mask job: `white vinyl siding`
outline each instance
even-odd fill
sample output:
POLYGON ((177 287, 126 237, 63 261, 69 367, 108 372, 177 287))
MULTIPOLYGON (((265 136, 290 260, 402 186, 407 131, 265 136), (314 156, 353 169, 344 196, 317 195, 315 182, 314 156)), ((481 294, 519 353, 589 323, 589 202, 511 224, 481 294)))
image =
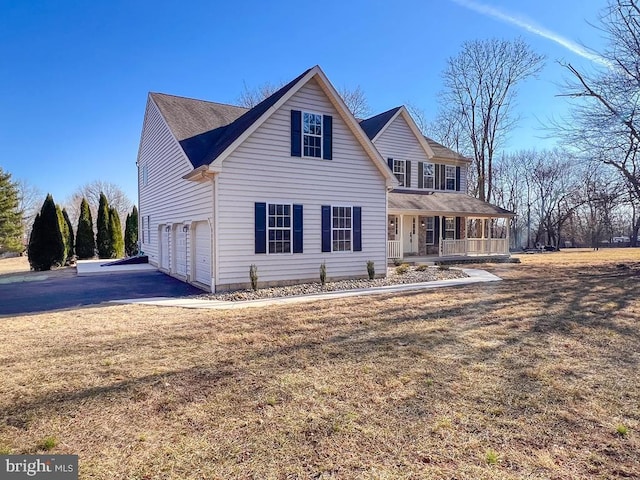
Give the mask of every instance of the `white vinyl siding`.
POLYGON ((303 87, 265 122, 225 160, 218 180, 219 254, 217 285, 248 284, 249 265, 257 264, 260 282, 271 282, 301 280, 317 280, 319 265, 325 261, 328 278, 366 276, 366 262, 371 259, 378 268, 384 269, 386 262, 386 191, 384 178, 314 79, 303 87), (254 254, 254 202, 281 203, 282 199, 302 205, 304 224, 303 233, 304 253, 288 256, 254 254), (292 157, 290 151, 290 113, 291 109, 333 116, 333 161, 327 162, 292 157), (321 252, 321 205, 357 205, 362 207, 362 251, 339 255, 329 255, 321 252))
MULTIPOLYGON (((405 187, 418 190, 418 162, 426 162, 443 164, 448 162, 435 157, 430 159, 404 118, 400 115, 390 124, 389 124, 379 137, 375 140, 374 144, 384 158, 400 158, 410 161, 411 170, 410 175, 412 185, 405 187)), ((460 193, 466 193, 466 165, 462 164, 461 169, 460 193)), ((436 183, 440 181, 436 179, 436 183)))
MULTIPOLYGON (((169 130, 153 101, 148 100, 137 163, 146 167, 139 171, 139 210, 141 218, 146 217, 148 222, 144 227, 148 233, 143 249, 144 253, 149 256, 150 263, 158 266, 160 262, 159 233, 158 225, 179 224, 178 229, 185 222, 210 219, 213 215, 212 185, 210 181, 199 183, 182 179, 184 175, 192 171, 193 167, 184 154, 181 148, 169 130), (148 186, 144 186, 143 170, 144 169, 148 186)), ((186 259, 190 259, 191 247, 187 241, 186 259)), ((187 271, 190 273, 191 265, 187 265, 187 271)))

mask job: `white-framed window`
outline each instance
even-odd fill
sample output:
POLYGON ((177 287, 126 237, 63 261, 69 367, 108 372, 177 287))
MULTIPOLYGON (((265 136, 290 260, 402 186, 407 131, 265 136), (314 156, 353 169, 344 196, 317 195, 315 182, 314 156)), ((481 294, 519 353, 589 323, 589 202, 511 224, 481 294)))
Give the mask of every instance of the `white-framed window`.
POLYGON ((141 174, 142 180, 141 178, 142 186, 145 187, 148 185, 148 166, 146 163, 142 165, 141 170, 142 170, 141 174))
POLYGON ((455 239, 455 218, 453 217, 446 217, 445 219, 444 238, 447 239, 455 239))
POLYGON ((401 187, 406 187, 406 160, 397 160, 393 159, 393 172, 399 183, 401 187))
POLYGON ((272 254, 279 253, 291 253, 292 241, 292 208, 290 204, 268 204, 267 216, 268 248, 268 253, 272 254))
POLYGON ((434 217, 427 217, 425 221, 426 237, 426 244, 429 245, 434 245, 435 243, 435 231, 434 227, 435 225, 434 221, 434 217))
POLYGON ((352 207, 346 207, 334 206, 332 209, 332 251, 352 251, 352 207))
POLYGON ((150 215, 146 215, 148 216, 142 216, 142 243, 148 244, 151 243, 151 232, 150 219, 150 215))
POLYGON ((433 163, 424 162, 423 165, 423 188, 430 189, 435 189, 435 167, 433 163))
POLYGON ((322 128, 323 116, 319 114, 307 112, 303 112, 302 117, 303 149, 303 156, 310 157, 322 158, 322 128))
POLYGON ((456 190, 456 166, 445 165, 445 182, 446 190, 456 190))

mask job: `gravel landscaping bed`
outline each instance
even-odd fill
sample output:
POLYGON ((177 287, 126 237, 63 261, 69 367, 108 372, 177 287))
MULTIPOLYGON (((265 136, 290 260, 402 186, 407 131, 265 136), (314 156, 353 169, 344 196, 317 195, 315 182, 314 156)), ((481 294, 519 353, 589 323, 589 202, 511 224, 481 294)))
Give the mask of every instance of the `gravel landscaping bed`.
POLYGON ((345 280, 333 282, 327 282, 323 288, 319 282, 280 287, 261 288, 256 291, 248 290, 240 290, 231 292, 211 294, 204 294, 196 298, 224 301, 242 301, 310 294, 332 291, 350 290, 364 288, 405 284, 427 282, 432 281, 468 277, 460 269, 444 269, 437 267, 430 267, 420 271, 411 266, 405 274, 396 274, 396 267, 387 269, 387 277, 372 280, 364 279, 345 280))

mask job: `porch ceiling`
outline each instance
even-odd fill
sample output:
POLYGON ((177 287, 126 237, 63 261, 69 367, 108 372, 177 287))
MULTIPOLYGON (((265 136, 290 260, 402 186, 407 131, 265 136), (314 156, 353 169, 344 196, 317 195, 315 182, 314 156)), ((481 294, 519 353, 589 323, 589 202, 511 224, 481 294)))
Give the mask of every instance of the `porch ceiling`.
POLYGON ((478 217, 512 217, 516 216, 514 213, 489 203, 480 200, 465 194, 436 192, 410 193, 390 192, 388 195, 388 209, 390 213, 397 211, 410 211, 418 214, 428 212, 437 215, 448 215, 478 217))

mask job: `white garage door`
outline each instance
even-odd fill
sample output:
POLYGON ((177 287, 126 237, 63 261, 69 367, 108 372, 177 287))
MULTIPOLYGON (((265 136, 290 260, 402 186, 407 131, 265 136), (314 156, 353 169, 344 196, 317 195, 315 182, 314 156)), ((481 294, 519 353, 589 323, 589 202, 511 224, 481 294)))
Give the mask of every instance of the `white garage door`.
POLYGON ((169 270, 170 266, 170 237, 169 232, 166 231, 166 227, 162 224, 160 227, 160 257, 160 267, 164 269, 169 270))
POLYGON ((210 230, 208 222, 197 222, 195 230, 195 253, 194 257, 195 277, 196 281, 205 285, 211 285, 211 249, 210 230))
POLYGON ((175 263, 176 273, 179 275, 186 276, 187 272, 187 233, 184 231, 182 226, 178 226, 175 232, 175 263))

